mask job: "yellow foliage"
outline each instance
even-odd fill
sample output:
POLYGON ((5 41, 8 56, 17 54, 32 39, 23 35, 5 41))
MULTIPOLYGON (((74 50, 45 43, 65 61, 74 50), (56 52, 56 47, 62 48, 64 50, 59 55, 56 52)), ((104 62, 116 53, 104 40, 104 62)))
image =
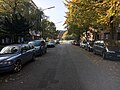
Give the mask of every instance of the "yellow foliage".
POLYGON ((62 39, 65 39, 68 34, 68 31, 64 32, 64 33, 62 37, 62 39))
POLYGON ((93 26, 99 25, 98 26, 101 24, 102 25, 108 25, 109 21, 111 16, 114 16, 114 18, 113 22, 117 22, 120 17, 120 0, 105 0, 101 1, 97 0, 65 0, 67 1, 67 5, 66 3, 68 10, 68 11, 66 15, 66 18, 65 25, 66 23, 69 28, 69 30, 72 30, 73 26, 76 25, 79 27, 77 28, 85 27, 87 26, 88 27, 92 25, 93 26))

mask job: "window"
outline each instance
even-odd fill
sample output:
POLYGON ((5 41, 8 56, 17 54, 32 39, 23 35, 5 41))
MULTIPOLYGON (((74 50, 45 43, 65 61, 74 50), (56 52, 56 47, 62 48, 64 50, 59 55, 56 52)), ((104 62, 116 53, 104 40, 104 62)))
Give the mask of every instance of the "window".
POLYGON ((22 52, 28 51, 30 49, 28 45, 24 45, 26 46, 23 46, 21 50, 22 50, 22 52))
POLYGON ((35 47, 33 45, 29 45, 29 48, 32 49, 35 47))

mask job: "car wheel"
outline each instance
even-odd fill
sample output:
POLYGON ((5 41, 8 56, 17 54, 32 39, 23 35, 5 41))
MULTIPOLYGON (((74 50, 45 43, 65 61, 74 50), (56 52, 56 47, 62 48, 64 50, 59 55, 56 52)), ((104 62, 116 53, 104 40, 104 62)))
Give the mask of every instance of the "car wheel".
POLYGON ((42 56, 43 54, 41 50, 39 55, 42 56))
POLYGON ((47 53, 46 52, 46 50, 43 50, 43 54, 47 53))
POLYGON ((107 59, 106 56, 105 52, 103 52, 102 55, 103 59, 107 59))
POLYGON ((46 48, 45 53, 47 53, 47 49, 46 48))
POLYGON ((93 52, 96 56, 96 51, 94 50, 93 51, 93 52))
POLYGON ((14 70, 12 71, 16 72, 20 72, 21 68, 22 70, 22 65, 20 60, 19 60, 15 62, 14 66, 14 70))
POLYGON ((88 46, 87 51, 90 52, 90 48, 88 46))
POLYGON ((35 61, 35 55, 34 53, 31 60, 34 61, 35 61))

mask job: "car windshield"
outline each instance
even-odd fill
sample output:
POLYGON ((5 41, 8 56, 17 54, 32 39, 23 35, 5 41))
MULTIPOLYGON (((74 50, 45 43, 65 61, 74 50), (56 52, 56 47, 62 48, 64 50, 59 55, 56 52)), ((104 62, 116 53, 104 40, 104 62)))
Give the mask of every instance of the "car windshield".
POLYGON ((35 46, 40 46, 41 45, 41 41, 32 41, 34 42, 29 42, 29 44, 31 44, 35 46))
POLYGON ((14 54, 19 51, 19 47, 17 46, 6 46, 8 47, 4 47, 0 52, 0 54, 14 54))

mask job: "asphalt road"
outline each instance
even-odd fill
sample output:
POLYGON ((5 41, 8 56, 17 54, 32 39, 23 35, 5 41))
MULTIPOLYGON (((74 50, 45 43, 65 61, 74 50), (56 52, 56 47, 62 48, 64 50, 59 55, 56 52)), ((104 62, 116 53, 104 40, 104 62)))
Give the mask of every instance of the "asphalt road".
POLYGON ((0 75, 0 90, 120 90, 120 61, 104 60, 99 56, 97 56, 92 53, 90 53, 76 46, 75 46, 68 44, 60 44, 62 45, 58 45, 54 48, 50 48, 48 49, 48 53, 41 57, 37 57, 35 62, 31 62, 27 63, 19 73, 9 73, 0 75))

